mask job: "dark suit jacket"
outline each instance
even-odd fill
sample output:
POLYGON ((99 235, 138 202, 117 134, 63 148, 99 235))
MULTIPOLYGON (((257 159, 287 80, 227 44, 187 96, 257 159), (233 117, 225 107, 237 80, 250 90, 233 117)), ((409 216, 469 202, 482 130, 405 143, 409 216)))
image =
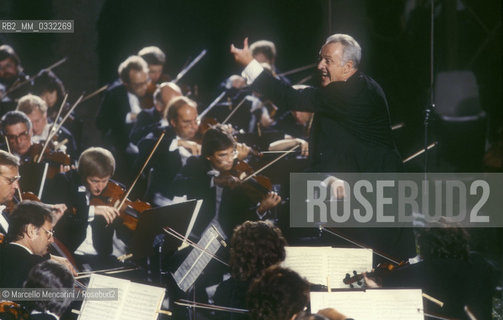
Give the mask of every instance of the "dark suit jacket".
POLYGON ((315 112, 311 133, 310 155, 311 159, 311 167, 313 171, 349 172, 388 172, 401 170, 401 160, 396 148, 391 134, 390 121, 387 103, 383 90, 373 79, 358 71, 345 82, 334 82, 323 88, 309 88, 298 91, 263 71, 253 83, 253 89, 272 100, 279 108, 315 112))
POLYGON ((28 274, 32 267, 41 262, 47 260, 48 256, 43 257, 41 256, 30 254, 26 249, 14 244, 8 244, 5 246, 0 248, 0 288, 21 288, 28 275, 28 274))
POLYGON ((137 119, 132 129, 129 137, 131 142, 134 144, 138 144, 139 141, 150 133, 158 126, 158 122, 161 120, 162 116, 160 112, 154 107, 143 110, 138 114, 137 119))
POLYGON ((126 116, 131 110, 126 87, 118 81, 115 81, 106 92, 96 118, 96 126, 101 132, 107 143, 108 144, 113 145, 120 150, 125 150, 125 149, 129 143, 129 136, 132 125, 125 122, 126 116))
MULTIPOLYGON (((193 230, 193 234, 200 235, 209 224, 215 215, 216 205, 216 188, 211 186, 211 176, 206 173, 211 170, 210 163, 206 159, 199 157, 192 157, 187 160, 187 164, 177 176, 173 185, 176 196, 187 195, 188 199, 202 199, 203 203, 201 208, 193 230)), ((219 223, 229 239, 230 238, 234 227, 247 220, 259 220, 256 213, 257 203, 252 202, 240 188, 232 189, 225 187, 223 189, 219 213, 219 223)))
MULTIPOLYGON (((81 178, 77 171, 73 169, 65 173, 58 174, 47 186, 43 196, 43 201, 50 204, 61 203, 65 203, 69 209, 56 225, 55 229, 58 239, 63 242, 68 249, 73 253, 85 239, 88 224, 89 206, 87 202, 85 189, 81 178), (75 208, 75 215, 71 212, 75 208)), ((109 255, 112 251, 112 240, 114 227, 106 227, 106 220, 101 216, 95 216, 91 224, 93 231, 93 244, 99 255, 109 255)))

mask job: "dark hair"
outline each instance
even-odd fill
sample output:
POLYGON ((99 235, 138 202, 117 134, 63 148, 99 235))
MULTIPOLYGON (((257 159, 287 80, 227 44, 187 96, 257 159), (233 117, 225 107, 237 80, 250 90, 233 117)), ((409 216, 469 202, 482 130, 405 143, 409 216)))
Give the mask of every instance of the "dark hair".
POLYGON ((0 165, 9 166, 19 167, 20 165, 20 161, 18 157, 6 151, 2 150, 0 150, 0 165))
POLYGON ((248 280, 259 276, 262 271, 268 267, 284 260, 286 255, 285 250, 286 241, 282 234, 280 229, 267 222, 261 221, 247 221, 235 228, 232 237, 230 244, 230 261, 232 278, 243 280, 248 280))
POLYGON ((233 137, 229 133, 225 131, 221 125, 217 125, 207 130, 202 139, 201 154, 202 157, 207 157, 212 155, 216 152, 235 146, 235 141, 233 137))
POLYGON ((166 57, 163 51, 159 48, 155 46, 147 46, 149 47, 145 47, 138 52, 138 56, 142 57, 147 63, 149 65, 162 65, 165 63, 166 57))
POLYGON ((266 269, 262 275, 254 280, 249 289, 247 297, 247 303, 251 320, 289 320, 294 315, 302 311, 306 307, 309 302, 309 283, 298 274, 290 269, 275 265, 266 269))
POLYGON ((120 80, 124 83, 129 83, 130 81, 129 74, 131 70, 140 71, 144 71, 142 72, 148 73, 148 66, 144 59, 138 56, 130 56, 120 64, 118 68, 118 72, 120 80))
MULTIPOLYGON (((57 262, 49 260, 47 260, 34 266, 30 271, 27 279, 24 284, 24 288, 49 288, 54 289, 69 288, 73 288, 74 278, 70 271, 63 265, 57 262)), ((70 295, 63 295, 62 299, 54 297, 49 300, 35 301, 27 301, 24 305, 30 313, 34 310, 44 312, 48 311, 57 315, 61 316, 73 300, 70 295)))
POLYGON ((442 225, 444 226, 432 228, 420 228, 418 231, 418 244, 422 258, 426 259, 435 258, 445 259, 468 260, 469 253, 468 234, 465 230, 459 227, 442 225))
POLYGON ((25 113, 24 113, 20 111, 9 111, 2 117, 1 122, 2 133, 5 135, 5 128, 8 126, 14 125, 20 123, 24 123, 26 126, 28 131, 30 131, 32 127, 32 124, 30 120, 25 113))
POLYGON ((51 210, 50 206, 39 202, 26 200, 19 203, 10 216, 9 221, 9 227, 7 235, 7 241, 10 242, 19 240, 24 238, 24 234, 27 230, 28 225, 32 225, 40 229, 46 221, 52 222, 51 210))
POLYGON ((168 122, 169 122, 178 118, 178 113, 181 108, 185 106, 188 106, 193 108, 197 110, 197 103, 192 100, 184 96, 183 96, 172 98, 165 110, 165 113, 167 113, 167 118, 168 122))
POLYGON ((109 150, 99 147, 90 147, 83 152, 80 156, 78 163, 78 172, 83 179, 92 176, 103 178, 108 176, 112 176, 115 170, 115 160, 112 154, 109 150))
POLYGON ((18 56, 12 47, 8 45, 5 44, 0 46, 0 61, 4 60, 9 58, 12 59, 18 68, 18 70, 21 64, 20 60, 18 56))
POLYGON ((57 100, 56 105, 60 104, 65 94, 65 89, 63 83, 51 70, 46 70, 41 73, 39 77, 35 78, 33 88, 33 93, 40 96, 45 92, 50 92, 57 91, 57 100))

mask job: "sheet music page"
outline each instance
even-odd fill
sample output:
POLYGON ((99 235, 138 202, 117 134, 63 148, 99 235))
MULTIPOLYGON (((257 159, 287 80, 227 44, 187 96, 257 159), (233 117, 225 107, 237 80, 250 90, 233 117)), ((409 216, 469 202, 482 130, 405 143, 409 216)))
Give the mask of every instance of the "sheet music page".
POLYGON ((197 200, 197 202, 187 229, 185 234, 183 243, 185 243, 187 238, 188 238, 198 216, 199 211, 201 207, 203 200, 197 200))
POLYGON ((348 273, 352 277, 355 270, 357 274, 364 272, 368 272, 372 271, 373 253, 371 249, 353 248, 331 248, 330 254, 328 256, 328 268, 329 284, 330 288, 349 288, 349 285, 344 284, 343 280, 348 273))
POLYGON ((282 265, 295 271, 305 278, 313 284, 323 285, 327 285, 328 267, 328 257, 329 251, 333 248, 329 247, 295 247, 287 246, 285 248, 286 254, 286 258, 282 265))
POLYGON ((100 320, 105 318, 110 319, 118 319, 117 315, 121 305, 123 297, 127 291, 131 281, 97 274, 92 274, 89 283, 88 288, 118 288, 118 301, 112 300, 103 301, 93 300, 84 300, 78 320, 100 320))
POLYGON ((365 291, 358 290, 356 291, 320 292, 311 292, 311 311, 316 312, 321 309, 328 308, 333 308, 348 317, 360 320, 378 320, 382 319, 393 320, 424 320, 422 297, 422 293, 420 289, 370 289, 365 291))
POLYGON ((131 282, 129 289, 125 295, 123 305, 118 316, 118 319, 125 320, 153 320, 157 319, 158 315, 157 311, 160 309, 165 293, 165 289, 163 288, 147 285, 131 282))

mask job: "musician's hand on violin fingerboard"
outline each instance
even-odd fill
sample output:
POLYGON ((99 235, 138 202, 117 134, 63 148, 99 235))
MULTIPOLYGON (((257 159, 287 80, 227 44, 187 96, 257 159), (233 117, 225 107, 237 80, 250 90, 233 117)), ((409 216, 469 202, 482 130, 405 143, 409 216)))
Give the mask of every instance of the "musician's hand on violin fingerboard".
POLYGON ((56 256, 51 254, 50 257, 50 259, 61 264, 67 268, 74 276, 76 276, 78 275, 76 271, 68 259, 58 256, 56 256))
POLYGON ((119 211, 115 208, 110 206, 95 206, 95 215, 98 215, 103 216, 107 223, 107 224, 111 224, 119 215, 119 211))
POLYGON ((366 271, 365 273, 364 271, 363 276, 365 283, 365 285, 369 288, 379 288, 382 287, 378 285, 376 281, 369 277, 368 278, 366 271))
POLYGON ((269 210, 273 208, 281 202, 281 196, 279 195, 275 192, 271 191, 267 195, 261 202, 258 208, 258 212, 262 214, 269 210))
POLYGON ((252 149, 245 144, 243 143, 237 143, 236 145, 237 157, 239 160, 243 160, 247 158, 251 150, 252 149))
POLYGON ((248 38, 245 38, 243 42, 243 47, 242 49, 236 48, 232 43, 230 49, 231 54, 233 54, 235 61, 239 64, 244 67, 248 65, 253 59, 252 53, 249 49, 248 44, 248 38))
POLYGON ((60 165, 59 173, 60 171, 60 173, 64 173, 69 171, 73 168, 71 166, 67 165, 60 165))
POLYGON ((184 147, 184 148, 188 150, 192 155, 197 156, 201 155, 201 145, 193 141, 185 140, 180 140, 182 139, 178 140, 178 146, 184 147))

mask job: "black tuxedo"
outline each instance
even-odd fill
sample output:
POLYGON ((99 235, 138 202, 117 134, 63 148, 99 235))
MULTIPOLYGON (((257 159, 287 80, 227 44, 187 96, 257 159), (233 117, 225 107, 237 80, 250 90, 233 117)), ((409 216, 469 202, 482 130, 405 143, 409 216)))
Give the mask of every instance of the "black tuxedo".
POLYGON ((298 91, 271 76, 268 72, 263 71, 252 85, 254 89, 273 101, 279 108, 315 112, 311 133, 310 154, 312 171, 342 172, 386 172, 401 171, 401 160, 394 143, 392 136, 387 102, 383 90, 373 79, 358 71, 345 82, 333 82, 322 88, 308 88, 298 91))
MULTIPOLYGON (((57 224, 55 229, 58 239, 63 242, 68 249, 73 252, 77 249, 84 240, 86 236, 86 230, 88 225, 89 209, 89 205, 86 196, 86 191, 82 180, 77 171, 73 169, 65 173, 58 174, 48 185, 43 197, 44 202, 53 204, 60 203, 65 203, 70 210, 76 213, 66 212, 57 224)), ((106 227, 106 220, 101 216, 95 216, 91 224, 93 231, 93 245, 99 255, 109 255, 112 251, 112 240, 114 229, 113 227, 106 227)))
MULTIPOLYGON (((210 162, 201 157, 192 157, 187 160, 187 164, 177 176, 173 185, 175 191, 175 195, 187 195, 188 199, 202 199, 203 203, 193 229, 194 234, 200 235, 209 224, 215 215, 216 207, 216 187, 211 186, 212 176, 207 173, 211 170, 210 162)), ((257 220, 259 219, 256 213, 257 203, 253 203, 240 188, 231 189, 224 186, 222 193, 218 221, 229 239, 230 238, 234 227, 247 220, 257 220)))
POLYGON ((125 119, 127 115, 131 110, 128 97, 128 92, 125 86, 116 80, 106 92, 96 118, 96 126, 102 133, 107 143, 114 146, 122 151, 125 150, 129 143, 129 134, 133 124, 127 124, 125 119))
POLYGON ((47 260, 48 256, 40 256, 29 253, 26 249, 11 243, 0 248, 0 288, 21 288, 24 282, 27 278, 28 274, 32 267, 41 262, 47 260))
POLYGON ((172 184, 175 177, 182 169, 183 165, 181 156, 178 150, 172 151, 168 151, 172 141, 176 138, 176 134, 170 126, 165 128, 160 128, 144 137, 138 144, 139 151, 139 155, 136 166, 139 168, 143 163, 151 152, 162 131, 165 130, 166 135, 160 143, 151 160, 149 163, 150 174, 149 179, 149 184, 147 188, 147 198, 151 201, 153 195, 158 193, 167 198, 172 198, 173 196, 172 184))
POLYGON ((139 141, 150 133, 159 125, 158 123, 162 117, 161 113, 154 107, 142 110, 138 115, 137 119, 132 129, 129 137, 131 142, 134 144, 138 144, 139 141))

